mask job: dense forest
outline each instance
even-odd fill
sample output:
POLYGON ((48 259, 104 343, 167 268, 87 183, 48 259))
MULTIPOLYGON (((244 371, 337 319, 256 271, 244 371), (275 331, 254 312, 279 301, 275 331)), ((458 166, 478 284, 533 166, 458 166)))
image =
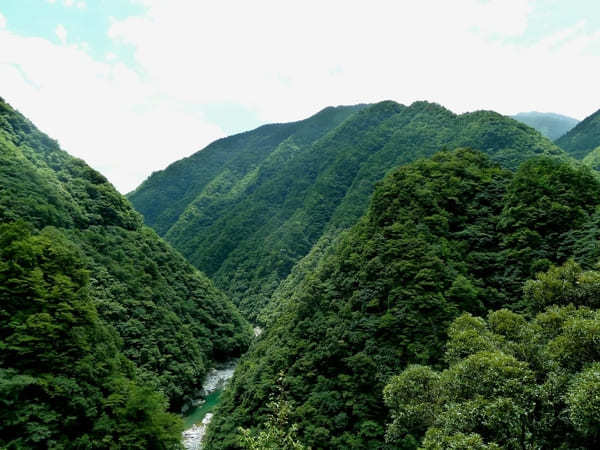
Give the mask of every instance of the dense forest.
POLYGON ((142 218, 102 175, 60 149, 56 142, 36 129, 34 125, 0 99, 0 401, 0 448, 178 448, 182 421, 168 411, 178 411, 185 401, 196 394, 213 362, 242 354, 250 343, 251 329, 227 297, 152 230, 142 225, 142 218))
POLYGON ((595 148, 595 149, 591 151, 583 158, 582 162, 586 165, 593 169, 593 170, 600 171, 600 146, 595 148))
POLYGON ((488 111, 457 115, 436 104, 420 102, 407 106, 388 101, 366 106, 328 108, 304 121, 290 124, 265 126, 254 131, 224 139, 152 176, 128 197, 144 216, 147 224, 153 227, 197 267, 212 277, 217 286, 228 292, 249 320, 263 322, 261 313, 280 284, 290 273, 297 262, 313 249, 327 247, 320 239, 328 241, 356 222, 365 211, 375 183, 394 167, 431 155, 443 148, 471 147, 480 149, 505 167, 515 169, 521 162, 537 155, 564 156, 563 152, 536 131, 510 118, 488 111))
POLYGON ((594 114, 564 136, 591 147, 558 147, 534 128, 489 110, 457 115, 436 104, 419 101, 407 107, 390 101, 369 105, 328 108, 301 122, 268 125, 226 138, 152 176, 128 196, 144 217, 100 174, 60 149, 58 145, 0 98, 0 448, 106 448, 181 449, 182 422, 176 413, 199 396, 203 379, 213 364, 242 356, 228 387, 224 390, 204 443, 207 449, 283 449, 595 448, 600 445, 600 299, 600 175, 600 142, 594 144, 594 114), (265 331, 253 339, 249 321, 261 323, 265 331))
POLYGON ((507 171, 481 152, 463 149, 442 153, 395 169, 376 188, 366 215, 337 241, 300 280, 271 317, 269 325, 241 362, 208 433, 208 449, 235 448, 244 436, 239 427, 258 432, 271 414, 267 399, 283 389, 291 422, 301 443, 314 448, 415 448, 421 441, 429 448, 441 448, 435 442, 454 448, 515 448, 514 426, 533 443, 547 442, 578 446, 595 441, 599 418, 596 410, 581 399, 597 388, 594 362, 598 357, 593 334, 587 342, 586 329, 594 330, 594 312, 584 308, 596 307, 597 274, 588 271, 598 262, 600 181, 589 168, 543 156, 524 161, 516 172, 507 171), (571 281, 572 293, 561 278, 566 271, 581 282, 571 281), (472 320, 490 335, 468 330, 472 320), (585 352, 576 364, 560 360, 585 352), (468 317, 486 316, 489 310, 501 310, 489 316, 486 322, 468 317), (431 388, 416 400, 412 394, 431 388), (539 325, 551 320, 553 329, 539 325), (539 403, 527 403, 535 394, 539 403), (570 346, 562 354, 559 345, 570 346), (489 420, 480 426, 484 413, 489 420), (525 407, 536 410, 532 417, 525 407))
POLYGON ((600 146, 600 110, 599 110, 581 122, 569 132, 556 141, 557 144, 575 158, 580 160, 586 157, 591 151, 600 146))
POLYGON ((583 271, 579 264, 569 261, 562 266, 553 268, 524 284, 524 313, 519 314, 507 309, 490 312, 485 319, 464 313, 451 324, 443 359, 447 366, 443 371, 437 371, 428 366, 412 365, 393 378, 384 390, 384 397, 394 419, 387 428, 387 442, 401 448, 411 447, 424 435, 422 449, 453 448, 488 449, 513 448, 597 448, 600 441, 600 350, 597 341, 600 336, 600 312, 599 307, 600 271, 583 271))
POLYGON ((537 130, 546 137, 554 141, 562 136, 575 127, 579 122, 577 119, 553 113, 525 112, 511 116, 512 118, 525 124, 537 130))

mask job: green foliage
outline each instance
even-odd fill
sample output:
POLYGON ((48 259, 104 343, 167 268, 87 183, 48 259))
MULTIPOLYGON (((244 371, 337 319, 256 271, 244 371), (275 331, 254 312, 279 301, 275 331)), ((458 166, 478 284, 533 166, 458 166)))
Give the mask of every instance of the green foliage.
POLYGON ((119 351, 120 341, 114 332, 100 321, 90 294, 88 273, 78 248, 56 228, 45 228, 40 234, 33 234, 24 222, 0 225, 0 447, 5 448, 152 448, 157 449, 178 448, 182 424, 179 418, 166 412, 167 402, 163 395, 138 385, 133 378, 133 368, 119 351))
POLYGON ((242 448, 249 450, 303 450, 307 449, 297 438, 297 427, 295 424, 289 425, 289 414, 292 408, 290 404, 285 397, 285 392, 282 385, 283 377, 283 373, 279 373, 279 382, 277 387, 278 393, 268 405, 271 411, 265 424, 265 429, 260 431, 248 429, 240 428, 240 441, 242 448))
MULTIPOLYGON (((95 420, 105 411, 112 418, 106 422, 105 433, 118 433, 122 440, 126 433, 114 428, 114 416, 126 427, 127 418, 137 417, 137 429, 126 431, 145 448, 152 448, 151 440, 164 441, 156 436, 146 441, 137 439, 132 433, 146 433, 143 428, 167 430, 167 434, 180 425, 159 411, 166 406, 175 411, 200 389, 204 375, 214 361, 240 355, 250 343, 251 329, 227 297, 151 230, 143 226, 141 217, 104 177, 79 160, 72 158, 10 106, 0 100, 0 224, 19 223, 16 228, 5 228, 0 247, 9 262, 18 254, 40 262, 30 270, 7 262, 0 269, 11 274, 0 286, 0 292, 12 302, 1 305, 6 328, 0 339, 4 357, 8 358, 3 367, 3 385, 20 393, 26 401, 27 395, 52 396, 69 403, 69 393, 77 393, 68 378, 56 375, 62 370, 74 370, 79 367, 72 358, 78 355, 98 369, 85 378, 89 386, 76 395, 81 404, 75 412, 64 410, 38 410, 28 403, 28 417, 39 415, 42 422, 52 424, 52 432, 40 431, 41 439, 59 439, 55 429, 61 421, 68 430, 71 415, 79 419, 87 414, 95 420), (105 365, 126 367, 126 380, 117 381, 105 365), (27 240, 14 234, 20 229, 41 235, 27 240), (47 377, 57 380, 42 390, 39 380, 47 377), (20 360, 37 363, 21 373, 20 360), (45 304, 42 310, 29 311, 37 302, 45 304), (89 405, 90 413, 83 400, 88 397, 96 399, 89 405), (112 383, 119 387, 113 396, 108 386, 112 383), (94 339, 85 336, 86 330, 93 330, 94 339), (146 401, 149 413, 140 413, 146 401), (108 346, 99 353, 94 350, 103 346, 108 346), (103 408, 104 398, 111 399, 103 408), (48 245, 54 240, 61 245, 48 245)), ((109 448, 110 438, 93 435, 82 447, 109 448)))
POLYGON ((556 144, 566 151, 576 159, 583 159, 593 150, 600 145, 600 110, 585 119, 570 131, 555 142, 556 144))
POLYGON ((600 310, 588 308, 598 306, 596 293, 600 287, 600 272, 584 272, 572 261, 560 267, 554 267, 526 285, 526 297, 534 302, 533 308, 538 309, 556 302, 529 321, 523 316, 505 309, 489 313, 487 321, 465 314, 456 319, 450 328, 445 358, 450 366, 439 373, 428 367, 410 367, 390 380, 384 391, 384 397, 394 421, 388 426, 387 441, 392 444, 402 445, 409 440, 416 445, 423 434, 422 449, 452 448, 468 436, 480 448, 595 448, 600 442, 600 352, 597 344, 600 333, 600 310), (428 414, 415 414, 416 407, 428 414), (580 286, 578 279, 587 286, 580 286))
MULTIPOLYGON (((313 142, 363 106, 359 105, 352 107, 327 108, 311 118, 296 123, 265 125, 251 132, 243 133, 218 140, 188 158, 175 162, 163 171, 153 173, 142 185, 128 195, 138 210, 143 211, 145 221, 162 235, 175 223, 180 215, 184 213, 189 204, 197 200, 205 206, 220 200, 234 200, 258 166, 270 157, 281 163, 293 157, 294 143, 298 145, 313 142), (270 156, 282 142, 288 142, 287 150, 291 150, 290 154, 283 152, 270 156)), ((204 221, 211 221, 211 216, 204 216, 204 221)))
POLYGON ((600 146, 598 147, 597 147, 591 151, 583 158, 582 162, 586 165, 592 169, 596 171, 600 171, 600 146))
POLYGON ((375 185, 392 168, 433 154, 443 148, 471 147, 480 149, 506 167, 516 168, 520 162, 537 155, 565 156, 556 146, 525 125, 495 113, 483 111, 458 116, 436 104, 417 102, 408 107, 388 101, 368 106, 329 108, 303 122, 262 127, 254 131, 222 140, 152 176, 129 197, 137 209, 144 214, 145 220, 187 257, 192 263, 213 278, 217 286, 227 291, 246 317, 254 321, 265 319, 260 314, 274 292, 299 260, 307 255, 320 238, 333 239, 340 231, 356 223, 366 210, 375 185))
MULTIPOLYGON (((506 258, 511 264, 505 269, 512 273, 504 282, 504 288, 512 298, 519 298, 522 281, 532 277, 536 273, 547 269, 552 262, 562 262, 571 255, 590 250, 578 248, 583 230, 595 227, 597 206, 600 195, 600 181, 592 171, 584 167, 567 164, 547 158, 535 158, 522 164, 511 183, 504 201, 505 206, 499 221, 499 227, 502 232, 506 258)), ((593 245, 594 237, 590 236, 588 243, 593 245)))
POLYGON ((548 272, 537 274, 536 279, 527 281, 524 286, 525 303, 535 312, 539 312, 552 305, 566 306, 572 304, 579 306, 585 305, 595 308, 600 308, 600 273, 594 270, 584 271, 581 266, 571 259, 562 266, 550 268, 548 272))
POLYGON ((388 384, 384 390, 384 400, 389 409, 394 412, 394 421, 388 427, 385 439, 389 442, 395 442, 401 447, 414 447, 417 441, 413 434, 418 437, 424 434, 426 430, 435 420, 435 411, 430 405, 439 403, 439 398, 440 393, 438 387, 440 380, 440 375, 427 366, 412 365, 394 379, 393 383, 388 384))
MULTIPOLYGON (((494 352, 498 349, 484 321, 466 315, 449 328, 452 344, 445 348, 447 327, 464 311, 479 315, 500 307, 526 308, 521 296, 523 283, 547 263, 564 263, 575 247, 572 234, 594 224, 600 184, 589 170, 541 157, 524 164, 515 174, 499 167, 483 154, 469 150, 448 151, 394 170, 376 187, 367 215, 345 235, 332 238, 333 250, 327 244, 314 250, 315 259, 302 260, 307 273, 298 273, 277 291, 282 302, 270 311, 271 322, 240 363, 209 430, 208 448, 234 448, 236 427, 254 428, 264 421, 266 399, 275 389, 278 371, 283 370, 289 397, 295 406, 289 420, 298 425, 299 439, 314 448, 385 448, 384 437, 387 412, 380 393, 389 377, 412 364, 431 365, 432 369, 410 368, 420 377, 401 386, 407 397, 427 399, 422 390, 438 376, 431 371, 459 362, 479 351, 482 358, 469 360, 455 367, 464 374, 478 370, 491 380, 497 375, 510 378, 510 384, 519 393, 518 382, 532 376, 519 358, 497 359, 494 352), (534 242, 521 237, 535 237, 534 242)), ((413 448, 428 424, 416 423, 419 416, 433 419, 425 404, 416 399, 405 412, 406 421, 387 433, 404 438, 390 447, 413 448)), ((507 336, 518 334, 525 320, 507 310, 490 318, 495 330, 507 336)), ((485 440, 477 444, 479 438, 468 433, 453 437, 456 446, 487 445, 485 440)), ((454 386, 462 392, 477 386, 465 383, 454 386)), ((482 384, 477 388, 494 390, 493 384, 482 384)), ((580 268, 582 279, 595 280, 580 268)), ((594 292, 590 284, 584 292, 594 292)))
POLYGON ((528 112, 530 113, 519 113, 511 117, 516 120, 521 122, 537 130, 544 136, 554 141, 562 136, 575 127, 580 122, 576 119, 558 114, 550 113, 528 112))
POLYGON ((121 228, 92 226, 84 230, 68 230, 69 236, 78 243, 87 256, 87 267, 90 271, 92 292, 100 315, 117 330, 124 343, 123 353, 136 364, 144 380, 167 395, 174 410, 180 408, 183 402, 197 394, 203 378, 213 361, 241 355, 250 343, 250 332, 247 325, 224 294, 186 262, 182 256, 175 252, 148 227, 133 232, 121 228))
POLYGON ((596 362, 586 369, 576 375, 573 380, 567 393, 566 400, 568 407, 569 420, 577 431, 587 437, 593 438, 595 442, 600 442, 600 363, 596 362))

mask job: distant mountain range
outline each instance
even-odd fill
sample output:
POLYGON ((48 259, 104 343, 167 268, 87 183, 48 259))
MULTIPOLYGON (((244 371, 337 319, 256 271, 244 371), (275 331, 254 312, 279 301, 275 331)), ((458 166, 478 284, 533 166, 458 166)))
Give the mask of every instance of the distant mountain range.
POLYGON ((511 117, 537 130, 545 136, 554 141, 562 136, 576 126, 580 122, 576 119, 555 113, 527 112, 521 112, 511 117))
POLYGON ((593 150, 600 146, 600 110, 599 110, 582 121, 574 128, 556 141, 558 145, 570 154, 577 159, 583 159, 593 150))

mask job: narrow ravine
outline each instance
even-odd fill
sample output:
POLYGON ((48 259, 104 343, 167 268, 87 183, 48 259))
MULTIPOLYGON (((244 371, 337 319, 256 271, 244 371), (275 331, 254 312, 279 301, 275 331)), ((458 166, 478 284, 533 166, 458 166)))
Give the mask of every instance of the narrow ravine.
MULTIPOLYGON (((202 386, 201 395, 202 398, 195 401, 190 409, 183 416, 185 430, 182 435, 182 440, 184 447, 188 450, 200 450, 202 447, 202 441, 206 433, 208 426, 212 419, 214 410, 219 403, 221 394, 228 382, 233 377, 238 361, 237 358, 212 369, 207 374, 202 386)), ((257 326, 253 330, 255 338, 262 334, 263 329, 257 326)))
POLYGON ((208 426, 213 416, 213 410, 218 404, 221 393, 233 375, 238 360, 232 360, 221 366, 211 369, 207 375, 202 386, 202 399, 197 400, 192 408, 183 416, 185 428, 182 439, 184 447, 188 450, 198 450, 202 448, 202 441, 204 437, 208 426))

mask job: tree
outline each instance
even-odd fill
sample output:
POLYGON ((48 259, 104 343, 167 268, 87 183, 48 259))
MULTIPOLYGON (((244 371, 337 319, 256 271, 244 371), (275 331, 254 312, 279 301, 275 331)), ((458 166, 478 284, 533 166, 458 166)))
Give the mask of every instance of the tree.
POLYGON ((464 313, 450 325, 445 357, 449 368, 439 372, 425 366, 411 366, 390 380, 384 391, 384 397, 393 419, 388 426, 387 441, 401 446, 411 441, 415 447, 421 438, 424 449, 454 448, 511 449, 538 448, 594 448, 600 444, 600 345, 600 310, 588 308, 586 299, 595 304, 596 295, 585 295, 600 290, 600 272, 583 272, 573 261, 559 267, 554 267, 526 285, 526 299, 534 300, 533 307, 545 306, 545 310, 528 321, 525 316, 504 309, 489 313, 486 320, 464 313), (554 302, 559 305, 547 306, 554 302))
POLYGON ((164 396, 139 383, 135 378, 134 366, 120 353, 120 342, 114 331, 101 322, 89 294, 89 273, 85 270, 80 250, 57 229, 47 228, 37 234, 24 222, 0 225, 0 448, 116 448, 163 449, 179 448, 182 423, 178 417, 167 412, 167 402, 164 396))
POLYGON ((250 429, 240 428, 240 440, 243 447, 248 450, 309 450, 309 448, 303 445, 297 438, 297 424, 289 425, 289 415, 291 408, 290 402, 285 399, 285 392, 283 386, 283 373, 281 372, 279 376, 277 387, 277 394, 273 396, 271 401, 268 406, 271 411, 265 424, 264 429, 259 431, 250 429))

